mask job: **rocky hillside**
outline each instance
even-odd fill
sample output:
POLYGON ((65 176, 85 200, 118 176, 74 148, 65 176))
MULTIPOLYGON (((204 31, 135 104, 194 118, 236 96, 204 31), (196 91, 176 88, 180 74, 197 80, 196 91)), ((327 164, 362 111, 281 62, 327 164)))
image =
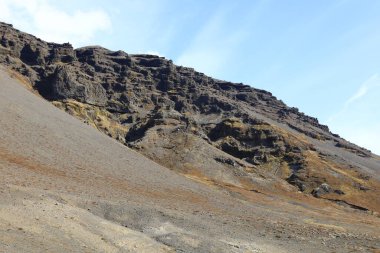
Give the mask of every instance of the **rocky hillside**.
POLYGON ((162 165, 200 182, 217 186, 224 190, 234 188, 274 195, 295 196, 301 192, 363 211, 380 212, 380 159, 369 151, 353 144, 330 132, 327 126, 320 124, 317 119, 303 114, 296 108, 289 107, 268 92, 245 85, 218 80, 207 76, 190 68, 174 65, 172 61, 154 55, 128 54, 122 51, 113 51, 97 46, 75 49, 68 43, 63 44, 49 43, 15 29, 11 25, 0 23, 0 63, 8 68, 28 86, 53 104, 162 165))

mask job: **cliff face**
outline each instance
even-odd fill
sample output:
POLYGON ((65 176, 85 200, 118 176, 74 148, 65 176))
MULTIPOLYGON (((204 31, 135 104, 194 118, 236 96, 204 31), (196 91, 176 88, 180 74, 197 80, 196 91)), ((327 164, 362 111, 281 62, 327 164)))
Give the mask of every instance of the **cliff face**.
POLYGON ((233 187, 249 191, 257 191, 265 193, 296 196, 297 191, 333 201, 360 210, 380 211, 380 204, 378 198, 380 192, 379 181, 380 159, 369 151, 350 143, 329 131, 328 127, 320 124, 316 119, 287 106, 267 91, 255 89, 247 85, 217 80, 189 68, 174 65, 169 59, 151 55, 133 55, 120 51, 112 51, 96 46, 75 49, 69 44, 47 43, 31 35, 23 33, 4 23, 0 23, 0 63, 27 78, 34 90, 55 105, 162 165, 193 179, 225 189, 233 187))

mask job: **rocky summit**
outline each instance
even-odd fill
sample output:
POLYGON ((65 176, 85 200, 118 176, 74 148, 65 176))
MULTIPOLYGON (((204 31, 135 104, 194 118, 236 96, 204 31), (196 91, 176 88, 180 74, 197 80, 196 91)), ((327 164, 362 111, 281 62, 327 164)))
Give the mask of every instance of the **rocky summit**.
MULTIPOLYGON (((238 203, 254 203, 259 198, 265 198, 265 203, 276 202, 267 210, 287 210, 290 214, 293 208, 279 203, 293 203, 297 208, 301 206, 311 213, 318 213, 320 208, 334 216, 338 210, 348 217, 365 216, 378 221, 380 208, 380 158, 369 151, 352 143, 331 132, 328 127, 319 123, 317 119, 306 115, 296 108, 288 106, 267 91, 256 89, 248 85, 220 80, 207 76, 190 68, 176 65, 170 60, 158 56, 142 54, 129 54, 122 51, 112 51, 96 45, 75 49, 68 43, 63 44, 49 43, 33 36, 19 31, 8 24, 0 23, 0 64, 16 79, 34 93, 88 125, 96 129, 158 164, 175 175, 215 190, 218 194, 224 193, 238 203)), ((213 248, 202 248, 202 243, 197 244, 199 238, 187 238, 183 245, 191 241, 194 245, 181 251, 181 243, 160 237, 157 241, 180 252, 213 252, 213 248)), ((376 250, 376 243, 367 244, 358 237, 357 241, 343 249, 336 248, 338 244, 331 244, 335 252, 348 252, 345 250, 376 250)), ((284 233, 290 241, 303 235, 284 227, 284 233)), ((230 243, 234 245, 228 252, 247 252, 238 242, 230 243)), ((319 222, 309 220, 308 226, 332 228, 336 225, 315 225, 319 222)), ((308 252, 296 247, 288 249, 284 248, 284 252, 308 252)), ((120 221, 121 217, 111 215, 113 221, 120 221)), ((263 249, 249 252, 275 252, 263 249)), ((110 147, 105 145, 97 148, 106 150, 110 147)), ((315 237, 306 231, 305 236, 315 237)), ((174 184, 168 178, 167 185, 174 184)), ((275 234, 279 241, 282 235, 275 234)), ((341 232, 349 229, 342 227, 341 232)))

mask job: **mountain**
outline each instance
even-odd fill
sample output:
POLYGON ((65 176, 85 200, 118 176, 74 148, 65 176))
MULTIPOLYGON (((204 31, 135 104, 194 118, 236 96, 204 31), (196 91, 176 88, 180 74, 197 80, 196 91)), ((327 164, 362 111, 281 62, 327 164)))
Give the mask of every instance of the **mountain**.
POLYGON ((113 252, 122 251, 150 252, 175 250, 181 252, 313 252, 320 250, 342 252, 375 250, 378 245, 380 200, 380 157, 341 138, 315 119, 287 106, 268 92, 243 85, 214 79, 192 69, 175 65, 168 59, 151 55, 135 55, 94 46, 75 49, 69 44, 49 43, 15 29, 10 25, 0 22, 1 106, 0 167, 5 175, 1 186, 4 210, 0 214, 4 231, 9 228, 12 233, 0 233, 6 239, 1 242, 8 252, 17 252, 32 248, 37 252, 45 247, 51 251, 57 251, 64 245, 70 251, 83 251, 81 243, 93 251, 113 252), (50 238, 59 242, 55 245, 42 240, 37 235, 51 231, 50 238), (145 249, 127 248, 131 245, 140 245, 145 249), (76 118, 71 117, 51 105, 67 112, 76 118), (37 218, 31 219, 28 210, 37 218), (70 236, 77 240, 69 241, 70 236))

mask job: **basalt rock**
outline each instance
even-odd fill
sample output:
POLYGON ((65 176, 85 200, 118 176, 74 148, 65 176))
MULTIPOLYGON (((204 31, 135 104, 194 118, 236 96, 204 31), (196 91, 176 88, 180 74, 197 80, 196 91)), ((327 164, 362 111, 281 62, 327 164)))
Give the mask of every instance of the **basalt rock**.
MULTIPOLYGON (((295 189, 317 196, 326 190, 320 184, 325 181, 335 189, 340 189, 342 185, 355 189, 355 182, 359 179, 363 187, 354 194, 376 194, 376 191, 368 190, 377 176, 373 168, 377 166, 370 151, 357 146, 330 132, 327 126, 320 124, 316 118, 305 115, 296 108, 287 106, 269 92, 239 83, 233 83, 212 78, 191 68, 176 65, 170 60, 158 56, 142 54, 129 54, 122 51, 113 51, 97 46, 75 49, 68 43, 63 44, 49 43, 33 36, 19 31, 7 24, 0 22, 0 63, 25 77, 37 92, 55 105, 119 141, 167 167, 185 174, 197 173, 216 181, 221 181, 236 185, 259 185, 272 191, 274 185, 280 187, 285 182, 290 183, 295 189), (363 176, 372 180, 362 180, 363 176)), ((344 197, 349 194, 336 194, 344 197)))
POLYGON ((322 195, 332 192, 332 188, 326 183, 321 184, 319 187, 318 187, 312 190, 311 194, 316 197, 320 197, 322 195))

